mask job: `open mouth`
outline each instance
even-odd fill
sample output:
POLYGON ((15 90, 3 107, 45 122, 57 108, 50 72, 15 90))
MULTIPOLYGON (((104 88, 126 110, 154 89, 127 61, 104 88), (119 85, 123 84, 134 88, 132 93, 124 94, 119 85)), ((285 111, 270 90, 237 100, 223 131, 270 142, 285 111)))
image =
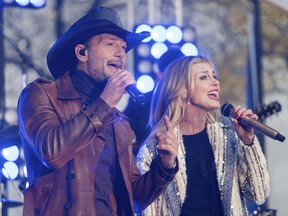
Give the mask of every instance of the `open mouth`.
POLYGON ((215 100, 219 100, 219 92, 217 90, 213 90, 209 92, 208 93, 208 97, 215 100))
POLYGON ((108 62, 108 64, 107 64, 109 68, 110 68, 115 71, 122 70, 123 68, 123 64, 120 62, 108 62))

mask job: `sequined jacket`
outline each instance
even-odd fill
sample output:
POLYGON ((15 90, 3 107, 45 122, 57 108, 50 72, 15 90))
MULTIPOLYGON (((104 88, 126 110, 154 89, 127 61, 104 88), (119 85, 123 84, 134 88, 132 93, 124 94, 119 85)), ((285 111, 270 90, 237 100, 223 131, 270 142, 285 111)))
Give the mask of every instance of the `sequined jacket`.
POLYGON ((163 190, 175 175, 164 173, 158 158, 152 162, 151 168, 147 175, 142 176, 137 168, 132 151, 132 142, 134 135, 125 116, 115 108, 111 109, 101 98, 93 102, 91 106, 82 106, 78 92, 74 89, 68 73, 67 73, 55 81, 48 81, 40 78, 27 86, 20 95, 18 105, 18 113, 20 132, 22 138, 30 185, 24 192, 24 200, 23 215, 55 216, 60 215, 97 215, 94 200, 94 190, 95 178, 101 178, 101 173, 96 173, 95 170, 106 139, 98 134, 108 125, 112 125, 113 129, 120 174, 123 178, 118 188, 118 197, 116 206, 116 196, 113 192, 109 197, 114 216, 118 210, 123 215, 133 215, 135 211, 140 211, 152 202, 163 190))
MULTIPOLYGON (((245 199, 254 202, 258 204, 262 204, 268 196, 270 188, 269 183, 269 177, 265 158, 263 154, 257 137, 255 137, 253 145, 247 146, 238 138, 229 119, 224 116, 220 122, 214 122, 208 121, 207 128, 208 135, 211 143, 214 155, 217 172, 217 177, 221 198, 223 208, 225 216, 243 216, 248 214, 245 204, 245 199)), ((181 133, 180 135, 179 126, 176 126, 174 130, 178 140, 179 144, 178 158, 179 162, 179 171, 172 182, 168 186, 160 197, 153 202, 142 214, 149 216, 176 216, 180 215, 181 207, 184 201, 185 197, 187 181, 185 158, 185 151, 181 133)), ((138 153, 137 160, 137 165, 142 173, 147 172, 152 159, 156 156, 155 139, 151 136, 141 148, 138 153)))

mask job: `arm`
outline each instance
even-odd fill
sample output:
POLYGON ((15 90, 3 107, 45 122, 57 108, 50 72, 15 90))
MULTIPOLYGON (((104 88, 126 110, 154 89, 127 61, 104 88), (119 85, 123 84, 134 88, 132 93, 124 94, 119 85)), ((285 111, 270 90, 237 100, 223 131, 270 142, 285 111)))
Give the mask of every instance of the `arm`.
POLYGON ((155 199, 159 200, 159 195, 161 195, 164 190, 172 180, 178 171, 179 170, 178 165, 178 161, 175 169, 165 169, 161 163, 160 158, 155 149, 148 149, 147 144, 151 147, 155 147, 156 140, 153 135, 140 149, 137 156, 137 163, 138 168, 142 174, 141 178, 136 181, 133 185, 133 189, 135 208, 135 212, 140 212, 149 207, 153 208, 151 204, 155 199))
POLYGON ((263 204, 266 199, 268 198, 270 190, 269 177, 266 161, 265 157, 261 149, 261 147, 256 136, 255 136, 254 140, 251 146, 247 146, 239 139, 238 154, 238 166, 237 166, 240 185, 241 190, 243 193, 244 197, 250 201, 256 202, 258 204, 263 204))
MULTIPOLYGON (((236 132, 239 138, 238 152, 238 162, 237 166, 240 185, 241 190, 245 198, 258 204, 262 204, 266 200, 269 195, 270 186, 269 185, 269 176, 265 157, 261 149, 261 147, 257 138, 254 134, 254 130, 250 127, 243 125, 239 124, 236 119, 231 119, 234 124, 236 132)), ((244 108, 240 106, 236 106, 233 110, 236 118, 240 118, 248 116, 250 118, 257 120, 258 116, 253 113, 252 110, 244 108)))
POLYGON ((179 169, 178 166, 178 162, 175 168, 167 170, 161 164, 159 156, 158 156, 154 159, 153 159, 151 164, 150 165, 150 170, 145 173, 140 177, 137 177, 137 180, 133 182, 133 191, 135 211, 136 212, 138 213, 142 211, 148 206, 157 198, 161 195, 164 190, 173 179, 179 169))
MULTIPOLYGON (((160 161, 160 157, 157 152, 156 147, 156 140, 155 136, 151 135, 145 143, 139 150, 137 157, 137 165, 141 173, 143 178, 146 178, 146 182, 147 186, 151 191, 145 191, 149 197, 151 194, 151 200, 145 202, 145 197, 141 195, 141 190, 136 190, 139 194, 139 198, 135 199, 135 208, 136 212, 142 212, 145 208, 145 214, 151 215, 147 212, 154 211, 155 204, 161 202, 162 198, 162 194, 164 190, 172 180, 175 176, 179 169, 177 160, 177 166, 173 169, 166 169, 162 166, 160 161)), ((140 182, 137 183, 140 185, 140 182)))
POLYGON ((102 131, 106 124, 107 124, 112 120, 113 114, 112 110, 100 99, 96 101, 89 107, 84 107, 80 110, 81 103, 78 100, 58 101, 55 86, 52 88, 52 84, 44 84, 50 88, 48 92, 43 88, 41 84, 34 83, 27 86, 22 92, 18 102, 18 110, 19 124, 23 135, 29 146, 41 161, 45 165, 49 168, 56 169, 61 167, 74 157, 78 153, 89 144, 91 140, 98 140, 97 144, 101 149, 103 146, 102 141, 100 137, 97 137, 97 134, 102 131))

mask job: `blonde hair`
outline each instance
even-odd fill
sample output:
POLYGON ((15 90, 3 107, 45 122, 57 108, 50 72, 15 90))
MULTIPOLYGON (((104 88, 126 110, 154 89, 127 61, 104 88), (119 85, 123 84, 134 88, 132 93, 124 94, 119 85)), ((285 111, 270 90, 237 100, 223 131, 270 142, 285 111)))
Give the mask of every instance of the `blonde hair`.
MULTIPOLYGON (((192 65, 198 63, 208 63, 214 69, 214 63, 206 57, 198 56, 186 56, 178 59, 171 63, 165 70, 159 82, 154 91, 151 103, 149 121, 150 126, 152 129, 152 134, 157 130, 161 130, 165 128, 164 121, 164 116, 167 115, 170 121, 174 126, 180 122, 183 118, 185 114, 185 106, 186 102, 183 98, 183 92, 186 91, 187 93, 187 97, 191 99, 191 94, 193 94, 193 88, 192 73, 190 73, 192 65)), ((216 121, 219 117, 219 110, 209 113, 209 120, 216 121)))

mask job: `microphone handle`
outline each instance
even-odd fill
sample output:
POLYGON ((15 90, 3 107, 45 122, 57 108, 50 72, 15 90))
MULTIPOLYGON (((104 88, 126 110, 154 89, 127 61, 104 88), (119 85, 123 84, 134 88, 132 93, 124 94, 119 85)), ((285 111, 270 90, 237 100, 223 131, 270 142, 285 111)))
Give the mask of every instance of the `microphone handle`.
POLYGON ((273 139, 278 140, 282 142, 285 140, 285 137, 279 133, 279 132, 264 124, 260 122, 255 120, 248 117, 246 117, 238 119, 239 123, 249 126, 257 130, 267 136, 273 139))
POLYGON ((125 89, 126 91, 130 96, 136 103, 144 105, 146 101, 145 97, 137 88, 134 84, 132 84, 128 85, 125 89))

